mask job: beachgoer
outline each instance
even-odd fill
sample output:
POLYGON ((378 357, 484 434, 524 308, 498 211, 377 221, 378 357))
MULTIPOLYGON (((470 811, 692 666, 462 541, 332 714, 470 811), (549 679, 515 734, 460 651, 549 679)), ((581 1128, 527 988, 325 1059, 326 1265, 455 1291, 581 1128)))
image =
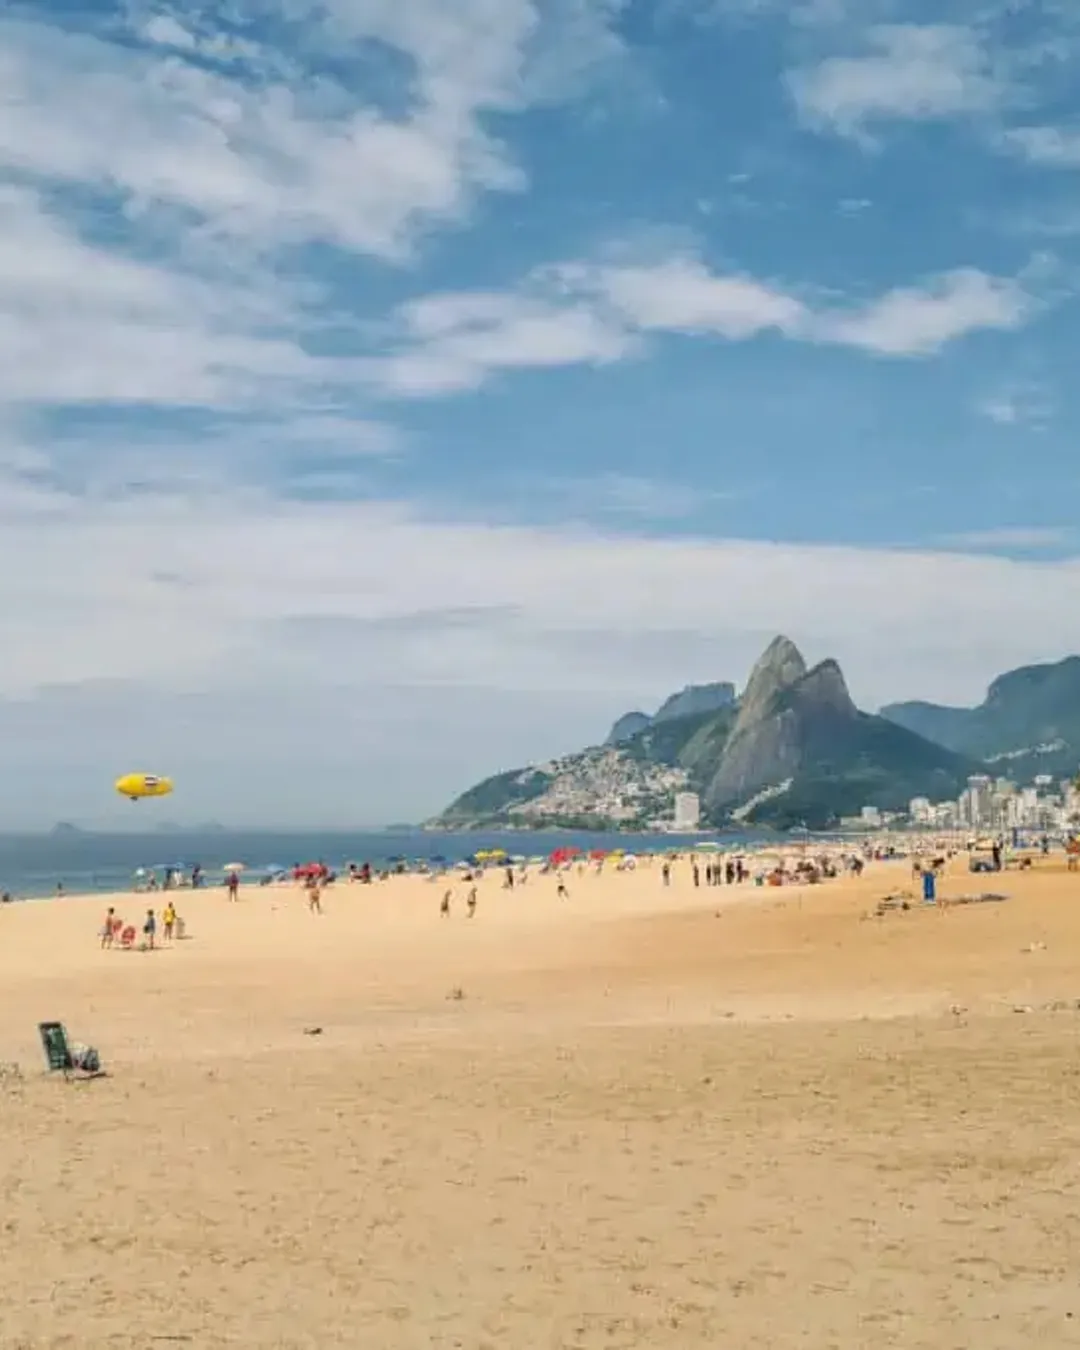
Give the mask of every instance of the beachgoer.
POLYGON ((321 886, 317 877, 312 877, 308 892, 308 904, 309 912, 322 914, 321 901, 321 886))
POLYGON ((700 869, 697 863, 695 862, 692 867, 693 886, 699 887, 701 883, 701 878, 700 869))
POLYGON ((230 872, 227 879, 227 887, 230 902, 234 902, 238 900, 239 878, 237 872, 230 872))
POLYGON ((477 888, 474 884, 467 893, 467 916, 470 918, 474 916, 477 903, 477 888))
POLYGON ((440 916, 449 916, 451 911, 452 890, 446 890, 443 896, 440 907, 440 916))
POLYGON ((115 908, 110 906, 107 911, 100 935, 102 949, 113 946, 115 931, 115 908))
POLYGON ((665 861, 662 867, 662 877, 663 885, 666 887, 670 885, 671 873, 670 863, 665 861))
POLYGON ((173 937, 176 921, 176 911, 171 899, 164 909, 162 917, 163 927, 163 936, 166 941, 171 941, 173 937))
POLYGON ((155 914, 153 909, 148 909, 146 917, 143 926, 143 930, 144 938, 147 949, 154 950, 156 929, 157 925, 155 914))
POLYGON ((560 878, 557 889, 557 897, 561 899, 569 899, 569 893, 564 881, 560 878))

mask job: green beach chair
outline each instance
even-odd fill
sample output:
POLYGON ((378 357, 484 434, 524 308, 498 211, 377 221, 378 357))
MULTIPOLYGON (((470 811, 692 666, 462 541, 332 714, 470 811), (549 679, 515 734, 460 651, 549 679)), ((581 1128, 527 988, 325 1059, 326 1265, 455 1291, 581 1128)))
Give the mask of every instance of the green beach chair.
POLYGON ((76 1075, 94 1077, 101 1074, 100 1057, 97 1050, 91 1047, 72 1045, 63 1024, 59 1022, 41 1022, 38 1028, 49 1072, 61 1072, 66 1079, 76 1075))

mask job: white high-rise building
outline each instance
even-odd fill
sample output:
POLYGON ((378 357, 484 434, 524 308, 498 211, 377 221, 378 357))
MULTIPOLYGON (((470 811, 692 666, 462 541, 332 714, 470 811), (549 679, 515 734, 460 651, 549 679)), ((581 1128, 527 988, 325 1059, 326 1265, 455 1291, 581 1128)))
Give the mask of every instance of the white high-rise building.
POLYGON ((677 832, 690 832, 698 828, 700 820, 700 799, 697 793, 683 792, 675 794, 673 826, 677 832))
POLYGON ((991 824, 992 808, 992 780, 986 775, 973 775, 968 778, 968 786, 970 810, 970 825, 977 827, 991 824))
POLYGON ((915 797, 909 801, 909 814, 911 821, 915 824, 923 825, 931 823, 934 817, 933 808, 929 799, 925 797, 915 797))

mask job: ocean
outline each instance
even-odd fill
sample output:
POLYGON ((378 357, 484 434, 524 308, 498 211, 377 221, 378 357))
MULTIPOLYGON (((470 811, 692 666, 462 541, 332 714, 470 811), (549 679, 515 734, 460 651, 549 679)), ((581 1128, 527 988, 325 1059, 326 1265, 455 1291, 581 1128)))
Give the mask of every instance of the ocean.
MULTIPOLYGON (((52 897, 61 883, 67 893, 96 893, 129 889, 139 868, 179 867, 187 873, 195 863, 201 864, 211 883, 226 863, 244 863, 248 880, 272 866, 289 867, 298 862, 323 861, 337 869, 348 861, 382 863, 401 857, 413 863, 441 856, 453 863, 483 849, 503 848, 509 855, 541 856, 561 847, 575 846, 585 850, 622 848, 632 852, 684 847, 703 836, 603 834, 569 831, 452 833, 413 831, 367 833, 294 831, 222 831, 148 834, 65 833, 0 836, 0 889, 18 899, 52 897)), ((719 835, 725 850, 754 842, 754 834, 719 835)))

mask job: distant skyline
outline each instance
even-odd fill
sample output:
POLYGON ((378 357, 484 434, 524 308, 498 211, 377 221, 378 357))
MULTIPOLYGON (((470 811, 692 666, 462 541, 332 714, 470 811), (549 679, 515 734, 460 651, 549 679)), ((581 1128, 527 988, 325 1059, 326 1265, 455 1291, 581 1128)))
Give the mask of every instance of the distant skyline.
POLYGON ((836 656, 861 707, 914 697, 971 705, 1003 670, 1080 651, 1080 389, 1072 372, 1080 337, 1080 8, 1059 2, 862 0, 217 0, 198 8, 140 0, 15 1, 0 23, 0 577, 0 829, 47 828, 59 819, 125 829, 138 811, 190 823, 352 826, 427 817, 481 776, 600 740, 615 717, 691 683, 744 679, 767 640, 784 631, 814 660, 836 656), (134 768, 173 775, 178 791, 166 804, 113 801, 113 778, 134 768))

